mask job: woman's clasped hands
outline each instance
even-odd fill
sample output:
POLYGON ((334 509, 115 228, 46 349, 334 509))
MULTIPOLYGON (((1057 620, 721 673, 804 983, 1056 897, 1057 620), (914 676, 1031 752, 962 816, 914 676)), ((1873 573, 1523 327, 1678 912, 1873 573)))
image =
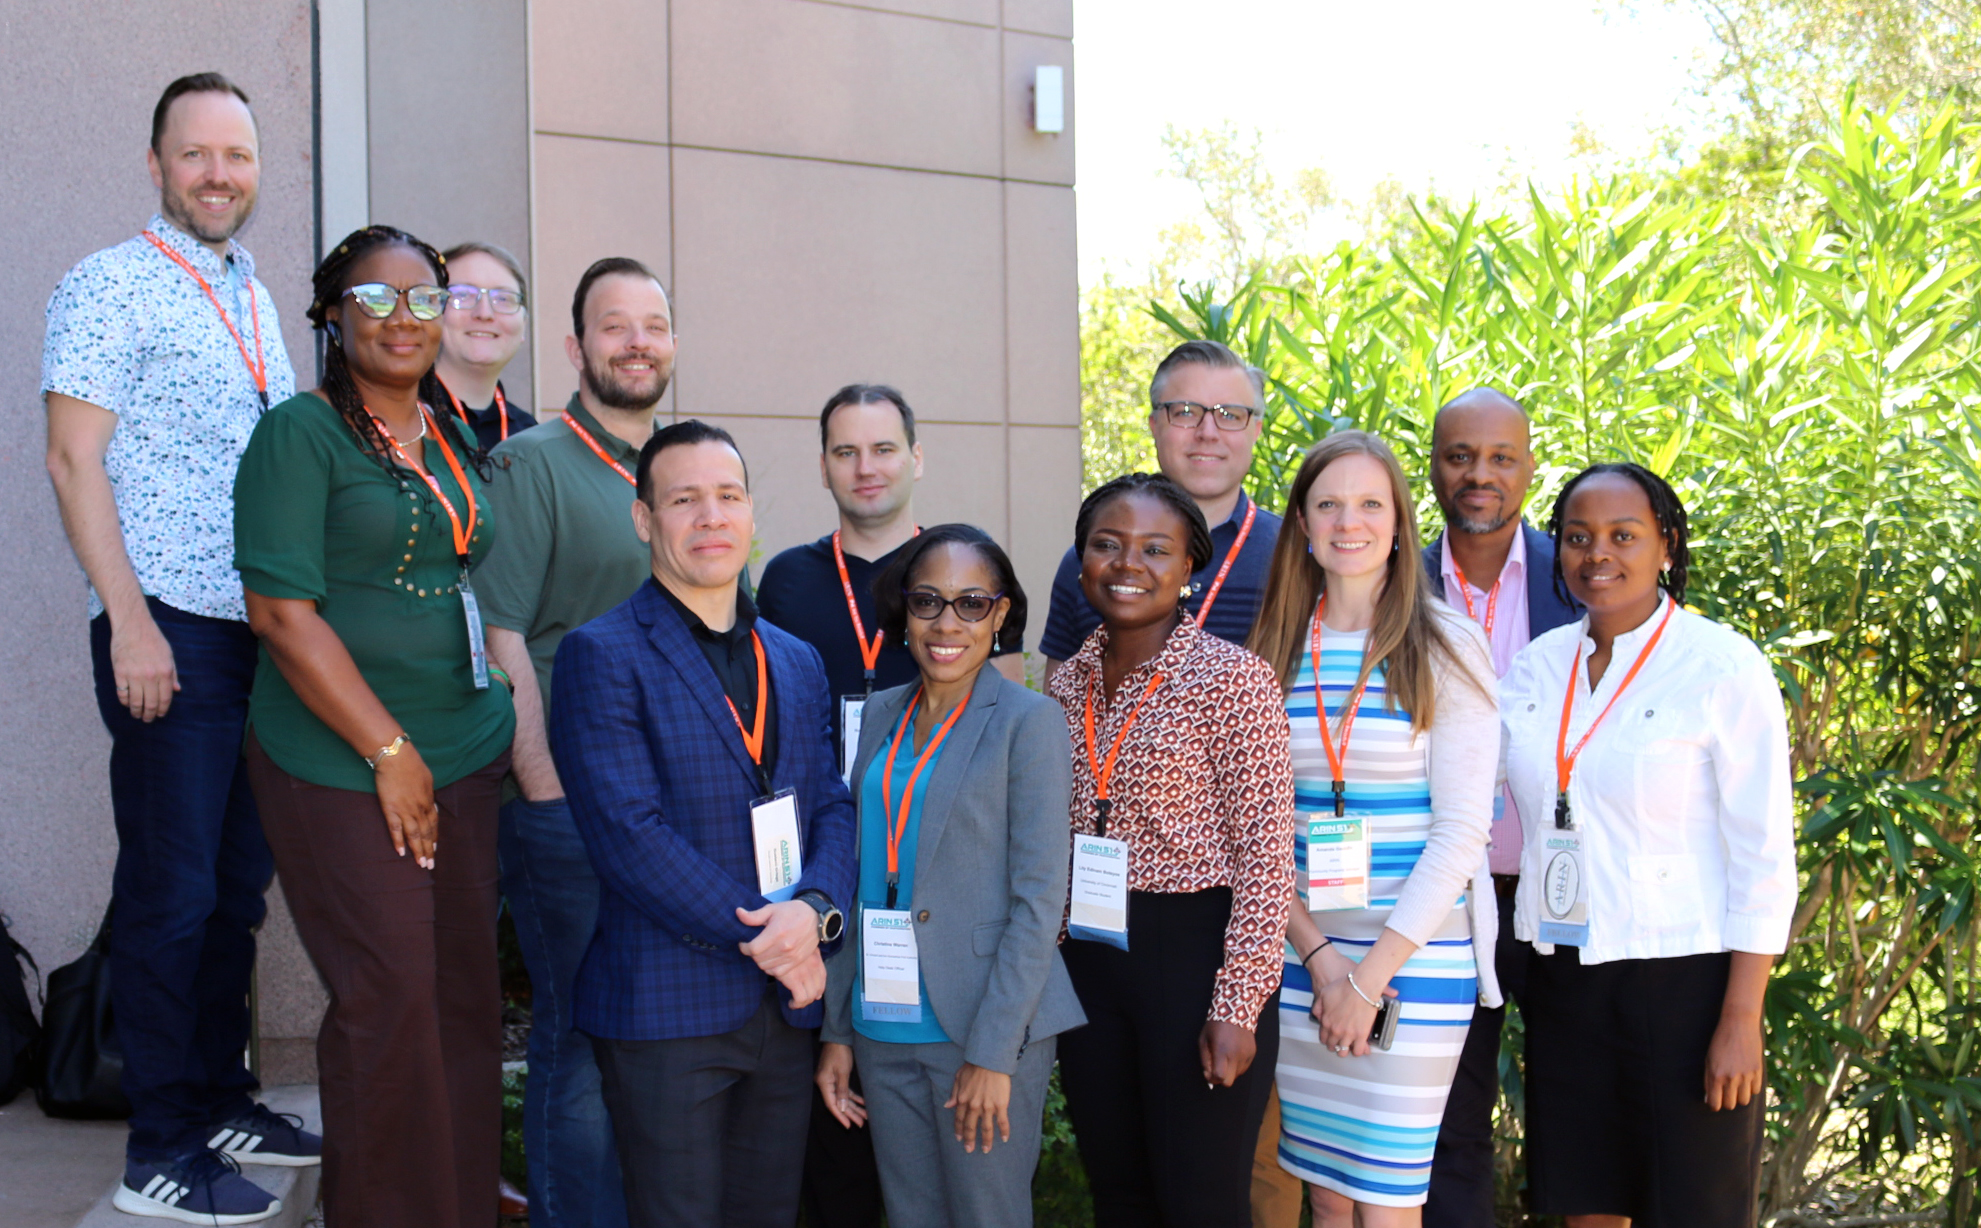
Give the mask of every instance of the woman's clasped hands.
POLYGON ((1309 956, 1306 964, 1315 987, 1310 1013, 1317 1023, 1321 1041, 1338 1056, 1366 1056, 1371 1050, 1369 1039, 1379 1011, 1368 1000, 1397 996, 1396 991, 1386 985, 1358 985, 1350 983, 1349 976, 1358 970, 1358 965, 1337 951, 1331 943, 1309 956))

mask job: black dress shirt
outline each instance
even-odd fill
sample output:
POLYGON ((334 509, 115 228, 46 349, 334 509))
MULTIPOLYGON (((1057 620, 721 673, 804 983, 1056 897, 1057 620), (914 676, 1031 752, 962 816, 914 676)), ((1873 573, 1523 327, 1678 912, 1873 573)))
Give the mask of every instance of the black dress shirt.
MULTIPOLYGON (((749 593, 738 584, 735 623, 726 631, 714 631, 667 587, 654 581, 671 606, 678 612, 708 662, 744 729, 753 729, 758 700, 757 659, 751 636, 759 613, 749 593)), ((759 774, 767 793, 777 754, 777 722, 770 696, 765 696, 765 732, 759 774)))

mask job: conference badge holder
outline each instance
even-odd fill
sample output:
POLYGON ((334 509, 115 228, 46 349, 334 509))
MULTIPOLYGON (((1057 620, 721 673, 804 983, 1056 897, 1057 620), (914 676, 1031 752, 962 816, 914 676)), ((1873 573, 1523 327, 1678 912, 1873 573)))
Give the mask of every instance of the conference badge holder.
POLYGON ((1537 937, 1539 941, 1563 946, 1586 947, 1589 939, 1587 877, 1585 872, 1583 830, 1572 826, 1544 829, 1544 867, 1542 883, 1542 910, 1537 937))
POLYGON ((465 565, 461 572, 459 589, 465 616, 474 688, 485 691, 491 685, 483 623, 479 613, 478 600, 471 586, 468 571, 465 565))
POLYGON ((868 1022, 918 1023, 922 1021, 918 947, 910 910, 862 908, 861 916, 862 993, 861 1017, 868 1022))
POLYGON ((842 777, 851 789, 853 771, 861 736, 864 708, 868 696, 849 696, 840 697, 841 763, 842 777))
POLYGON ((1128 950, 1127 916, 1129 851, 1126 842, 1117 839, 1076 833, 1071 877, 1068 934, 1073 938, 1104 943, 1124 951, 1128 950))
POLYGON ((1307 907, 1310 912, 1366 909, 1369 905, 1369 883, 1371 868, 1371 847, 1365 815, 1304 813, 1307 823, 1307 907))
POLYGON ((759 890, 769 901, 778 902, 790 899, 803 870, 795 789, 785 788, 751 803, 751 817, 759 890))

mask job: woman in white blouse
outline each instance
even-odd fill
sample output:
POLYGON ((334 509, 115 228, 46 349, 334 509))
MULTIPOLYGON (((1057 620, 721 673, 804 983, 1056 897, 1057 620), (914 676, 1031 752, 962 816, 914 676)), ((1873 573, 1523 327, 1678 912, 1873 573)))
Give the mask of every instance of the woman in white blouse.
POLYGON ((1787 733, 1782 701, 1767 660, 1748 639, 1682 607, 1689 559, 1684 508, 1666 481, 1636 464, 1603 464, 1572 478, 1556 502, 1550 528, 1557 545, 1556 581, 1588 609, 1583 620, 1542 635, 1518 656, 1500 686, 1508 778, 1526 833, 1515 919, 1516 936, 1536 946, 1526 999, 1527 1151, 1533 1212, 1566 1216, 1570 1228, 1620 1228, 1633 1220, 1697 1228, 1746 1228, 1755 1218, 1763 1106, 1762 999, 1772 962, 1785 948, 1797 894, 1787 733))

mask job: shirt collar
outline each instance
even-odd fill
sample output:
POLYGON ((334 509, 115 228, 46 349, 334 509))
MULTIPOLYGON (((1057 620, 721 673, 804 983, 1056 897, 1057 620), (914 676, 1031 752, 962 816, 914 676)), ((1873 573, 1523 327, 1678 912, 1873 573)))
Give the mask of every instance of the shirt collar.
MULTIPOLYGON (((1670 599, 1662 589, 1658 593, 1658 604, 1649 617, 1636 628, 1616 636, 1612 648, 1612 661, 1621 658, 1633 660, 1643 644, 1659 627, 1670 599)), ((1585 611, 1581 620, 1582 641, 1584 654, 1595 651, 1596 646, 1589 632, 1589 614, 1585 611)), ((1674 622, 1679 622, 1676 611, 1672 614, 1674 622)))
POLYGON ((583 406, 579 394, 573 392, 565 412, 595 438, 602 447, 619 455, 622 460, 637 460, 639 449, 610 432, 583 406))
POLYGON ((229 262, 244 277, 253 277, 253 261, 247 251, 231 238, 228 242, 228 260, 224 261, 205 245, 173 224, 161 213, 155 213, 146 228, 210 279, 219 279, 227 277, 229 262))
MULTIPOLYGON (((1169 634, 1160 652, 1124 677, 1123 685, 1143 685, 1148 677, 1156 672, 1172 676, 1203 635, 1195 620, 1186 612, 1169 634)), ((1082 678, 1083 687, 1090 684, 1085 680, 1088 674, 1097 675, 1102 667, 1102 655, 1108 641, 1108 633, 1104 624, 1098 627, 1067 665, 1080 671, 1076 676, 1082 678)))
POLYGON ((1239 492, 1239 497, 1226 521, 1220 523, 1214 530, 1230 526, 1235 530, 1242 525, 1244 517, 1252 502, 1242 488, 1239 492))
POLYGON ((670 605, 679 613, 691 634, 701 639, 733 646, 748 639, 757 618, 757 609, 747 589, 739 582, 737 589, 736 619, 728 631, 714 631, 705 622, 665 585, 655 579, 653 583, 670 605))
MULTIPOLYGON (((1523 519, 1519 524, 1501 572, 1501 579, 1512 578, 1518 583, 1524 583, 1527 573, 1527 552, 1525 544, 1526 525, 1523 519)), ((1441 573, 1448 593, 1458 581, 1458 569, 1449 544, 1450 532, 1448 527, 1439 537, 1441 556, 1441 573)))

